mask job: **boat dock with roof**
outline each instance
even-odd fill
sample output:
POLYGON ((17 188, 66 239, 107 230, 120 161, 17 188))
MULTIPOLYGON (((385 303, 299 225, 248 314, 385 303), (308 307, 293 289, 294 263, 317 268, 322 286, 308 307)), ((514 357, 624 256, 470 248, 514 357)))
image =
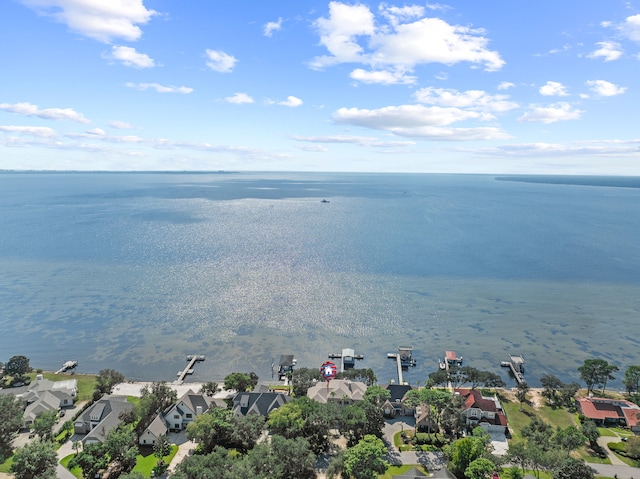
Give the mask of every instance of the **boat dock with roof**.
POLYGON ((398 384, 404 384, 403 374, 403 370, 407 370, 411 367, 416 367, 416 360, 412 356, 413 347, 407 346, 398 346, 398 353, 388 353, 387 357, 392 359, 396 359, 397 363, 398 384))

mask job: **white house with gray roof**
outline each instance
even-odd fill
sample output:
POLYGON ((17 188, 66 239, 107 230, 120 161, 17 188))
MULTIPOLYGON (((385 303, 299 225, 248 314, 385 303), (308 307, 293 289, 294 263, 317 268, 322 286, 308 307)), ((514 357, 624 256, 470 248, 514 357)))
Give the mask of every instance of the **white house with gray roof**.
POLYGON ((172 406, 165 411, 164 416, 164 420, 169 430, 178 431, 185 429, 187 425, 195 419, 195 417, 206 412, 211 408, 218 407, 226 408, 226 404, 223 400, 218 400, 202 394, 197 394, 189 390, 172 406))

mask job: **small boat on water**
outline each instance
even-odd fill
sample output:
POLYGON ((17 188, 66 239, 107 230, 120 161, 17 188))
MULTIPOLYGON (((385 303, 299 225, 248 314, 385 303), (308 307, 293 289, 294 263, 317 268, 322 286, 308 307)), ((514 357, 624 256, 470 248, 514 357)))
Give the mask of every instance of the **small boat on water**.
POLYGON ((322 199, 321 202, 322 203, 330 203, 330 201, 325 198, 326 199, 322 199))

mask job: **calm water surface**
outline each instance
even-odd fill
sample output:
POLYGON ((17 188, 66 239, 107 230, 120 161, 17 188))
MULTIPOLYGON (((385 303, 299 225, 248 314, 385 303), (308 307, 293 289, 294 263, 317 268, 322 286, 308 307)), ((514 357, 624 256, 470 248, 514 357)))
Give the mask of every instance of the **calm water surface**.
POLYGON ((300 366, 318 367, 329 354, 347 346, 366 356, 359 366, 373 368, 382 383, 394 378, 394 363, 385 357, 401 344, 414 346, 418 366, 407 374, 410 381, 424 381, 446 349, 458 351, 468 365, 506 375, 499 365, 512 352, 525 356, 528 381, 535 386, 542 374, 554 374, 566 381, 580 379, 576 370, 586 358, 601 357, 621 367, 618 379, 630 364, 640 364, 638 324, 640 305, 640 191, 636 180, 593 179, 585 184, 580 179, 498 178, 492 176, 257 173, 181 174, 2 173, 0 185, 0 362, 16 354, 26 354, 35 368, 55 369, 68 359, 78 359, 80 372, 95 372, 106 367, 117 369, 131 379, 172 381, 188 354, 206 354, 207 360, 196 367, 195 380, 219 380, 231 371, 255 371, 264 379, 271 377, 271 363, 282 354, 295 354, 300 366))

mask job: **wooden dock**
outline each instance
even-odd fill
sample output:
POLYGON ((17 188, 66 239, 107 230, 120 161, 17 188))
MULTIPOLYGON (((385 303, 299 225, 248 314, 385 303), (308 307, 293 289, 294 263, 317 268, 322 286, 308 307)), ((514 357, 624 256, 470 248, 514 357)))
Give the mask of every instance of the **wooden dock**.
POLYGON ((181 371, 177 373, 177 378, 174 384, 182 384, 186 376, 193 374, 195 364, 205 360, 205 355, 188 355, 187 358, 188 363, 186 367, 181 371))
POLYGON ((509 357, 510 361, 505 361, 501 363, 501 366, 510 368, 511 372, 515 379, 518 385, 526 384, 526 380, 524 378, 524 358, 520 355, 513 355, 512 353, 509 357))
POLYGON ((409 367, 416 367, 416 360, 412 356, 413 347, 403 346, 398 346, 399 353, 388 353, 387 356, 389 358, 396 359, 397 365, 398 380, 398 384, 405 384, 403 377, 403 370, 408 370, 409 367))
POLYGON ((63 364, 62 368, 61 368, 54 374, 61 374, 71 369, 73 369, 77 367, 78 363, 78 361, 72 360, 73 361, 68 361, 63 364))

